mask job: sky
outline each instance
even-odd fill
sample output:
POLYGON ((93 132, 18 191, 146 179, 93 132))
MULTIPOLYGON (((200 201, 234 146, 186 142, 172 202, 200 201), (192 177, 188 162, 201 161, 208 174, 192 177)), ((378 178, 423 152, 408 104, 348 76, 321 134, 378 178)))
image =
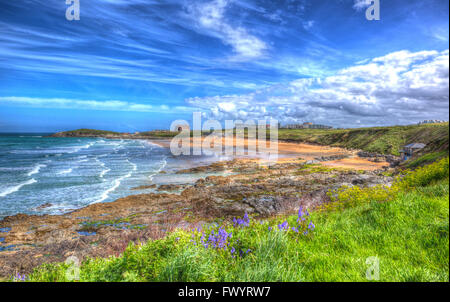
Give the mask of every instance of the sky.
POLYGON ((449 120, 449 2, 445 0, 380 0, 380 20, 367 21, 365 0, 102 0, 80 0, 80 20, 67 21, 66 16, 68 6, 64 0, 1 0, 0 5, 0 132, 51 132, 82 128, 91 128, 129 132, 169 128, 172 121, 181 119, 192 121, 192 112, 202 112, 203 118, 220 120, 277 119, 281 124, 311 122, 338 127, 356 127, 411 124, 426 119, 449 120))

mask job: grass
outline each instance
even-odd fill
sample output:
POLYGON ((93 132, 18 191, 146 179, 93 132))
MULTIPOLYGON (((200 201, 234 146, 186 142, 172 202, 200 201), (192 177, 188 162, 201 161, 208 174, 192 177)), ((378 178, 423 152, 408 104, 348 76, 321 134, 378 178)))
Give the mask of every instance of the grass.
POLYGON ((409 143, 418 142, 427 144, 426 153, 437 151, 443 151, 448 149, 449 123, 440 123, 438 124, 432 124, 384 127, 359 128, 353 129, 332 129, 328 130, 320 129, 280 129, 277 137, 281 140, 320 144, 361 150, 383 154, 399 155, 399 150, 405 145, 409 143))
MULTIPOLYGON (((369 257, 377 257, 379 264, 379 281, 449 281, 449 162, 447 158, 409 173, 395 185, 397 190, 392 191, 389 200, 379 200, 370 189, 361 203, 353 203, 345 198, 336 202, 349 203, 347 207, 337 210, 315 211, 309 216, 302 212, 304 220, 299 227, 301 232, 296 232, 290 228, 298 225, 296 216, 274 218, 264 221, 250 219, 247 227, 245 219, 223 225, 193 232, 178 230, 161 239, 135 245, 130 244, 124 253, 118 257, 88 259, 82 263, 79 273, 79 281, 367 281, 366 272, 369 266, 366 262, 369 257), (214 242, 224 244, 227 248, 215 248, 207 238, 220 238, 214 242), (282 221, 289 225, 288 230, 278 230, 282 221), (311 230, 309 222, 314 222, 315 228, 311 230), (203 244, 209 244, 206 249, 203 244)), ((29 281, 68 281, 68 264, 45 264, 27 277, 29 281)))
POLYGON ((449 154, 448 150, 444 150, 444 151, 428 153, 418 157, 419 158, 413 158, 405 162, 404 166, 407 168, 412 169, 434 162, 442 158, 449 156, 449 154))
POLYGON ((72 130, 70 131, 66 131, 58 133, 59 134, 63 134, 67 136, 97 136, 116 135, 120 135, 120 133, 118 132, 109 131, 101 130, 87 129, 83 128, 83 129, 72 130))

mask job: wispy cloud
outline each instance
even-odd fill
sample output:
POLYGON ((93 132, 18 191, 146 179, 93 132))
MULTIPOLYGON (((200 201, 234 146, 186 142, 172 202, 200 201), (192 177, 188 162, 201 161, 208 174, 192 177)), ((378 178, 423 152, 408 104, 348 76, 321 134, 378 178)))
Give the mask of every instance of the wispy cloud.
POLYGON ((58 98, 40 98, 22 97, 10 96, 8 97, 0 97, 0 104, 2 105, 25 106, 39 108, 73 109, 82 110, 95 110, 118 111, 143 112, 162 113, 183 113, 195 111, 195 107, 176 106, 170 107, 166 105, 154 105, 134 103, 125 101, 115 100, 82 100, 58 98))
POLYGON ((370 5, 372 1, 370 0, 354 0, 353 8, 358 11, 360 11, 366 8, 370 5))
POLYGON ((230 0, 214 0, 207 3, 193 3, 188 6, 188 14, 198 26, 200 31, 202 34, 211 35, 219 39, 225 44, 231 46, 235 53, 235 56, 231 57, 232 60, 248 60, 262 57, 265 51, 268 47, 266 43, 255 36, 250 34, 247 29, 241 26, 236 26, 230 25, 228 20, 225 17, 225 12, 230 0))

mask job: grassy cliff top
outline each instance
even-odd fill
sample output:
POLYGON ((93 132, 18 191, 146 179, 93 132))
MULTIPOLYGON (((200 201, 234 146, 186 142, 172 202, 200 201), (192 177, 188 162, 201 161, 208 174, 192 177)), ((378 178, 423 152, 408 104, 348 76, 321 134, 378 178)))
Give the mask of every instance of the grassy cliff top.
POLYGON ((79 129, 75 130, 60 132, 54 134, 53 136, 98 136, 115 135, 119 135, 122 133, 110 131, 101 130, 89 129, 82 128, 84 129, 79 129))
POLYGON ((399 150, 406 144, 417 142, 426 144, 426 152, 432 152, 448 150, 449 132, 449 123, 441 123, 439 124, 432 124, 401 126, 378 127, 347 129, 334 129, 330 130, 314 129, 280 129, 278 136, 280 140, 284 140, 300 142, 313 143, 361 150, 383 154, 399 155, 399 150))

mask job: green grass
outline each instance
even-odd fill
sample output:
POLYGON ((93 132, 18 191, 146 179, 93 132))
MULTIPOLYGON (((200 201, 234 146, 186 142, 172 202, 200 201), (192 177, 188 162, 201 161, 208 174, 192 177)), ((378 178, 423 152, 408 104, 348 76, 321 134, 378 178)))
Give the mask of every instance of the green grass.
POLYGON ((58 134, 63 134, 69 136, 86 136, 90 135, 94 136, 113 135, 120 135, 120 133, 118 132, 109 131, 101 130, 90 129, 86 129, 82 128, 84 129, 80 129, 74 130, 61 132, 58 134))
MULTIPOLYGON (((252 249, 250 253, 233 259, 229 250, 206 249, 198 242, 200 234, 183 231, 177 231, 162 239, 136 245, 131 244, 121 257, 89 259, 82 264, 80 270, 80 281, 366 281, 367 257, 379 258, 379 281, 449 281, 449 195, 448 158, 440 161, 407 174, 398 186, 390 201, 382 202, 369 197, 362 203, 355 204, 342 210, 315 211, 310 217, 316 226, 315 230, 306 235, 292 231, 278 231, 276 225, 285 220, 292 226, 296 223, 296 216, 275 218, 264 221, 257 221, 253 219, 249 227, 234 227, 229 224, 224 228, 233 233, 230 244, 238 250, 252 249), (195 246, 190 240, 197 241, 195 246), (268 231, 270 225, 274 230, 268 231)), ((67 281, 67 264, 47 264, 37 269, 29 277, 29 281, 67 281)))
POLYGON ((403 126, 379 127, 348 129, 332 129, 328 130, 318 129, 279 129, 278 138, 282 140, 302 142, 356 149, 383 154, 399 155, 399 151, 404 145, 415 142, 427 143, 426 152, 441 151, 448 149, 449 123, 441 123, 439 124, 432 124, 403 126))
POLYGON ((444 150, 446 151, 428 153, 418 157, 419 158, 413 158, 405 162, 404 166, 409 169, 413 169, 436 161, 442 158, 449 156, 449 154, 448 150, 444 150))

